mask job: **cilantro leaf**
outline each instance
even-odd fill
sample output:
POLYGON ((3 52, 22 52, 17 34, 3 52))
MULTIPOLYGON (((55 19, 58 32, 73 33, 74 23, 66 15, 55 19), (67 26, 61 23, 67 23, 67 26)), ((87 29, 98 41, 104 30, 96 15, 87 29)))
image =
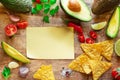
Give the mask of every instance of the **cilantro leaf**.
MULTIPOLYGON (((43 21, 47 23, 49 23, 49 16, 53 16, 58 12, 59 8, 59 6, 58 5, 54 7, 54 4, 58 1, 56 0, 40 0, 41 2, 41 4, 37 3, 36 2, 35 7, 32 8, 31 13, 34 14, 40 13, 38 12, 42 10, 43 14, 43 21), (53 7, 52 8, 52 6, 53 6, 53 7), (48 15, 48 13, 49 13, 49 14, 48 15)), ((34 2, 35 2, 35 0, 31 0, 34 2)))
POLYGON ((33 14, 37 14, 38 13, 36 9, 37 8, 32 8, 31 13, 33 14))
POLYGON ((47 14, 49 12, 50 8, 46 9, 44 9, 44 13, 47 14))
POLYGON ((36 4, 35 10, 36 9, 38 11, 42 10, 43 9, 43 5, 39 4, 36 4))
POLYGON ((44 13, 47 14, 49 12, 50 8, 50 4, 44 4, 44 13))
POLYGON ((48 0, 41 0, 42 3, 44 3, 48 2, 48 0))
POLYGON ((50 15, 53 16, 55 15, 55 10, 53 9, 51 10, 50 11, 50 15))
POLYGON ((58 4, 55 8, 55 13, 57 13, 59 9, 59 8, 58 4))
POLYGON ((50 3, 52 5, 56 3, 56 0, 50 0, 49 4, 50 3))
POLYGON ((44 22, 49 23, 49 16, 44 16, 43 19, 44 22))
POLYGON ((7 80, 10 76, 11 72, 9 68, 5 66, 2 72, 3 77, 7 80))
POLYGON ((59 6, 56 6, 55 9, 51 9, 50 11, 50 15, 53 16, 58 12, 59 8, 59 6))
POLYGON ((32 0, 32 2, 35 2, 35 0, 32 0))
POLYGON ((46 9, 50 8, 50 4, 44 4, 44 9, 46 9))

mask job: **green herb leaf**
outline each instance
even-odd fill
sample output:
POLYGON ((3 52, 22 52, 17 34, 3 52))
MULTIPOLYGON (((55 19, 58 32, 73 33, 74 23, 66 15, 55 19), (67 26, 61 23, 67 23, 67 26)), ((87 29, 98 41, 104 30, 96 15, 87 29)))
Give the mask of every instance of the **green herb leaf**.
POLYGON ((10 76, 11 72, 9 68, 5 66, 2 72, 3 77, 7 80, 10 76))
POLYGON ((43 9, 43 5, 39 4, 36 4, 35 10, 36 9, 38 11, 42 10, 43 9))
POLYGON ((43 19, 44 22, 49 23, 49 16, 44 16, 43 19))
POLYGON ((51 10, 50 11, 50 15, 53 16, 55 15, 55 10, 53 9, 51 10))
POLYGON ((48 2, 52 5, 56 3, 56 0, 51 0, 48 2))
POLYGON ((48 0, 41 0, 42 3, 44 3, 48 2, 48 0))
POLYGON ((37 14, 38 13, 36 9, 37 8, 32 8, 31 14, 32 13, 33 14, 37 14))
POLYGON ((56 6, 55 9, 51 9, 50 11, 50 15, 53 16, 58 12, 59 8, 59 6, 56 6))
POLYGON ((44 9, 46 9, 50 8, 50 4, 44 4, 44 9))
POLYGON ((55 13, 57 13, 59 9, 59 8, 58 4, 55 8, 55 13))
POLYGON ((49 12, 50 8, 50 4, 44 4, 44 13, 47 14, 49 12))
POLYGON ((32 0, 32 2, 35 2, 35 0, 32 0))
POLYGON ((44 9, 44 13, 47 14, 49 12, 50 8, 46 9, 44 9))

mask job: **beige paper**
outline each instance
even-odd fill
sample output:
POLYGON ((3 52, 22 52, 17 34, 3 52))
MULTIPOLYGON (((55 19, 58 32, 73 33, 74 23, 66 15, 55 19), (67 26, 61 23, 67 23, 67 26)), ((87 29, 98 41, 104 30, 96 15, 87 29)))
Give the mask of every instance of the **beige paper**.
POLYGON ((27 57, 34 59, 74 59, 74 33, 73 28, 63 27, 28 27, 27 30, 27 34, 26 32, 27 38, 27 57))

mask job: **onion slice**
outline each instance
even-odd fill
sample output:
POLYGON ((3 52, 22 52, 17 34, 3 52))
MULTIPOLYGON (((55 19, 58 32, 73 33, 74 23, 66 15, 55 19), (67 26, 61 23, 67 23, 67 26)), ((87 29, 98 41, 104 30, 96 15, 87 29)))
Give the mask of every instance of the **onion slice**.
POLYGON ((16 22, 20 21, 20 17, 14 14, 7 11, 6 13, 8 14, 9 18, 12 22, 16 22))
POLYGON ((19 71, 20 77, 26 77, 29 71, 29 68, 25 66, 21 66, 23 67, 20 67, 19 71))

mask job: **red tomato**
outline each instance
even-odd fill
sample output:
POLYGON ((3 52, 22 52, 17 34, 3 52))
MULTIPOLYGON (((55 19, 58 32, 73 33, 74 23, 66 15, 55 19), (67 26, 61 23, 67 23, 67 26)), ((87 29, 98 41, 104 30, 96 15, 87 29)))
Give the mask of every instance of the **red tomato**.
POLYGON ((40 0, 36 0, 37 3, 40 3, 40 0))
POLYGON ((91 38, 86 38, 86 43, 91 44, 95 43, 93 42, 95 41, 91 38))
POLYGON ((78 40, 82 43, 86 42, 85 41, 85 38, 83 34, 78 34, 78 40))
POLYGON ((19 22, 17 23, 17 27, 20 29, 24 29, 28 26, 28 22, 24 21, 19 22))
POLYGON ((114 68, 112 71, 112 77, 116 80, 120 80, 120 67, 116 67, 118 68, 114 68))
POLYGON ((12 24, 7 25, 5 28, 4 28, 6 36, 7 35, 8 36, 12 36, 17 33, 17 29, 16 25, 12 24))
POLYGON ((73 27, 75 31, 77 31, 79 33, 83 33, 82 27, 71 22, 69 22, 68 25, 68 27, 73 27))
POLYGON ((93 31, 90 31, 89 34, 92 39, 96 39, 97 37, 97 33, 93 31))

